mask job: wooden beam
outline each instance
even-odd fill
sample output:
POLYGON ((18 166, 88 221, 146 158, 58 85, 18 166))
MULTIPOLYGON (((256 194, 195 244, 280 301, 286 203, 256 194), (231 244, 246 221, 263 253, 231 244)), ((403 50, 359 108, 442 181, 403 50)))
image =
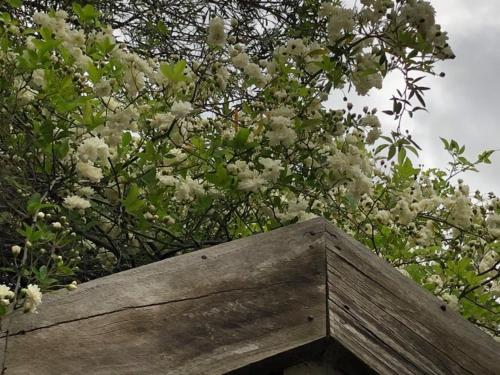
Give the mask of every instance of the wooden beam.
POLYGON ((383 374, 500 374, 500 345, 376 255, 322 218, 313 220, 173 258, 82 284, 75 292, 59 291, 45 297, 39 315, 16 313, 2 325, 0 359, 6 363, 6 374, 159 374, 206 374, 240 373, 269 363, 278 364, 273 358, 286 361, 286 354, 301 352, 330 336, 371 368, 383 374))
POLYGON ((338 341, 367 364, 382 374, 500 374, 500 344, 449 308, 445 304, 399 272, 385 261, 330 224, 326 223, 325 246, 326 244, 330 335, 338 341))
MULTIPOLYGON (((322 237, 323 220, 314 220, 267 233, 246 238, 123 272, 83 284, 75 292, 61 291, 46 296, 38 314, 32 315, 16 313, 8 323, 9 337, 5 357, 6 375, 23 374, 49 375, 58 374, 222 374, 317 340, 326 337, 325 263, 324 248, 322 237)), ((4 331, 2 340, 7 339, 4 331)))

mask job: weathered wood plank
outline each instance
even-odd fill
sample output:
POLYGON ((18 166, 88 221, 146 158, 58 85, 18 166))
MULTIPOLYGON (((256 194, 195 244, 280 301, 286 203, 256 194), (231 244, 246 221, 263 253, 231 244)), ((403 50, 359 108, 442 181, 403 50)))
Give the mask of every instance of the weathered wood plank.
POLYGON ((74 292, 61 291, 47 297, 37 315, 14 315, 10 320, 5 374, 114 374, 197 374, 202 373, 221 374, 326 336, 325 267, 324 245, 321 238, 324 231, 324 220, 314 220, 163 261, 83 284, 74 292))
POLYGON ((6 374, 101 374, 198 374, 202 373, 217 374, 253 368, 263 361, 331 336, 370 367, 384 374, 500 374, 500 345, 449 309, 442 309, 442 303, 368 250, 320 217, 314 220, 174 258, 83 284, 76 292, 60 291, 46 297, 39 315, 14 314, 7 324, 9 335, 7 341, 5 330, 0 336, 0 344, 8 342, 6 356, 0 351, 0 360, 6 359, 6 374))
POLYGON ((465 320, 456 312, 446 308, 443 303, 357 242, 337 229, 332 225, 326 224, 326 244, 330 326, 330 334, 365 362, 381 373, 388 374, 500 374, 500 345, 484 333, 465 320))

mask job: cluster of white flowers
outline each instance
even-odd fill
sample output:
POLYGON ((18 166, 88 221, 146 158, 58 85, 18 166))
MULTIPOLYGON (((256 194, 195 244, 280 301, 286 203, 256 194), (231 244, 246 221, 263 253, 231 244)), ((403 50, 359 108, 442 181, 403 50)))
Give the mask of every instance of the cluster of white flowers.
POLYGON ((489 216, 487 220, 487 227, 489 232, 494 238, 499 239, 500 239, 500 215, 496 214, 492 214, 494 215, 489 216))
POLYGON ((169 150, 167 154, 167 156, 164 160, 164 165, 169 166, 170 166, 182 163, 183 161, 187 159, 188 155, 184 153, 182 149, 178 148, 174 148, 170 150, 169 150))
POLYGON ((177 101, 172 104, 171 111, 173 115, 178 116, 184 116, 188 114, 192 111, 192 104, 188 102, 178 101, 177 101))
POLYGON ((435 239, 435 235, 434 222, 430 220, 427 220, 425 226, 421 227, 417 235, 417 239, 416 240, 417 244, 424 246, 430 246, 434 243, 435 239))
POLYGON ((472 204, 469 198, 459 193, 454 197, 452 197, 445 200, 444 205, 449 209, 449 213, 448 222, 454 225, 458 226, 462 228, 468 228, 472 223, 473 212, 472 209, 472 204))
POLYGON ((178 202, 183 202, 192 200, 197 197, 201 196, 205 194, 205 190, 203 184, 198 181, 193 179, 189 176, 185 176, 187 177, 176 180, 175 187, 175 197, 178 202))
POLYGON ((440 297, 443 301, 447 303, 450 308, 454 310, 458 310, 459 308, 459 302, 457 296, 447 293, 445 293, 440 296, 440 297))
POLYGON ((425 37, 427 41, 433 44, 437 48, 437 57, 454 57, 454 54, 447 42, 448 38, 447 33, 441 30, 441 26, 435 23, 435 11, 430 2, 421 0, 408 0, 400 11, 399 18, 400 20, 409 24, 421 33, 425 37))
POLYGON ((63 203, 64 207, 71 209, 78 209, 83 210, 90 207, 91 206, 90 201, 81 197, 77 195, 73 195, 65 198, 63 203))
POLYGON ((102 162, 107 163, 110 156, 109 146, 102 139, 98 137, 91 137, 84 139, 78 148, 77 152, 79 159, 84 162, 89 162, 87 161, 95 162, 99 160, 102 162))
POLYGON ((268 79, 266 75, 264 75, 261 69, 258 64, 252 63, 247 63, 244 68, 244 72, 252 79, 256 81, 256 85, 261 88, 266 83, 268 79))
POLYGON ((102 80, 96 83, 94 87, 94 89, 96 96, 101 97, 106 97, 110 95, 112 91, 112 84, 111 80, 102 79, 102 80))
POLYGON ((366 114, 360 121, 360 125, 367 126, 365 127, 370 128, 366 137, 365 140, 367 144, 372 144, 380 137, 382 133, 381 129, 381 125, 380 121, 376 115, 372 114, 366 114))
POLYGON ((329 42, 334 45, 342 35, 342 33, 349 33, 353 31, 355 23, 354 22, 354 11, 351 9, 347 9, 342 7, 336 6, 331 3, 323 3, 318 14, 321 17, 328 17, 328 22, 327 27, 329 38, 329 42))
POLYGON ((115 48, 113 51, 113 56, 124 66, 123 80, 123 84, 127 92, 131 97, 135 97, 140 92, 146 88, 146 79, 147 77, 159 83, 163 81, 161 76, 155 72, 155 67, 152 61, 143 59, 136 54, 127 52, 121 48, 115 48))
MULTIPOLYGON (((92 59, 83 52, 85 46, 86 36, 84 31, 80 29, 72 29, 66 21, 68 15, 63 9, 55 12, 53 16, 51 16, 45 13, 36 13, 33 17, 34 22, 48 29, 55 34, 56 38, 62 41, 62 44, 75 60, 80 69, 85 70, 88 68, 89 64, 92 64, 92 59)), ((109 40, 114 42, 114 39, 112 35, 108 35, 109 40)))
POLYGON ((481 260, 478 267, 480 272, 485 272, 489 270, 492 270, 495 265, 500 261, 500 254, 492 250, 491 250, 485 254, 481 260))
POLYGON ((289 55, 294 56, 303 56, 307 51, 307 49, 302 39, 289 39, 286 46, 286 49, 289 55))
POLYGON ((389 9, 394 7, 394 4, 392 0, 361 0, 361 4, 365 6, 361 11, 359 16, 361 20, 365 20, 366 22, 375 23, 379 22, 385 15, 389 9))
POLYGON ((231 60, 233 64, 236 68, 244 69, 249 63, 249 57, 246 53, 242 52, 241 52, 233 56, 231 60))
POLYGON ((230 164, 227 167, 229 172, 237 175, 238 179, 237 189, 248 192, 256 192, 263 188, 267 183, 266 179, 260 174, 258 170, 252 168, 254 164, 241 160, 240 160, 230 164))
POLYGON ((151 125, 155 128, 161 130, 169 129, 175 119, 175 116, 171 113, 156 113, 151 121, 151 125))
POLYGON ((375 56, 371 54, 358 54, 356 57, 357 62, 357 66, 355 70, 352 75, 353 84, 355 85, 356 90, 359 95, 366 95, 371 88, 382 89, 382 84, 383 78, 380 72, 377 71, 377 63, 375 60, 375 56), (366 71, 375 71, 367 75, 366 71))
POLYGON ((42 302, 42 294, 38 285, 30 284, 25 288, 21 290, 25 294, 24 306, 24 312, 36 313, 38 307, 42 302))
POLYGON ((163 168, 159 168, 156 174, 156 178, 158 179, 159 183, 165 186, 175 186, 175 185, 177 181, 176 177, 171 174, 172 173, 172 169, 167 167, 161 167, 163 168))
POLYGON ((410 204, 405 200, 399 200, 396 205, 391 211, 391 212, 395 217, 400 224, 406 225, 413 221, 417 215, 418 213, 410 208, 410 204))
POLYGON ((226 35, 224 29, 224 21, 221 17, 216 17, 211 19, 209 24, 207 42, 211 45, 221 47, 226 43, 226 35))
POLYGON ((0 304, 6 306, 11 302, 9 301, 15 297, 15 296, 14 292, 11 291, 9 287, 3 284, 0 284, 0 304))
POLYGON ((79 196, 86 197, 88 198, 93 196, 95 194, 95 190, 92 188, 88 186, 79 186, 76 191, 76 192, 79 196))
POLYGON ((277 217, 282 220, 290 220, 298 218, 298 221, 303 221, 311 219, 317 216, 309 212, 309 202, 303 195, 295 196, 294 194, 290 194, 289 196, 283 197, 286 204, 286 210, 278 210, 276 214, 277 217))
POLYGON ((76 165, 76 170, 79 176, 84 179, 88 180, 91 182, 97 183, 100 182, 103 177, 102 169, 98 167, 94 166, 92 162, 85 162, 79 161, 76 165))
POLYGON ((274 146, 281 144, 285 146, 288 146, 293 144, 297 138, 297 135, 293 128, 293 123, 291 119, 287 117, 281 115, 279 116, 274 116, 270 118, 270 130, 266 131, 266 136, 269 140, 269 145, 274 146))
POLYGON ((263 178, 271 182, 276 182, 280 176, 280 172, 285 169, 282 165, 280 160, 274 160, 270 158, 266 158, 260 157, 259 162, 264 168, 262 175, 263 178))
POLYGON ((106 270, 111 271, 116 264, 117 262, 117 258, 112 252, 107 250, 103 248, 99 248, 99 249, 98 253, 96 257, 99 261, 101 264, 102 268, 106 270))
POLYGON ((426 282, 430 284, 433 284, 439 288, 442 288, 444 284, 444 282, 441 276, 436 274, 433 274, 426 279, 426 282))
POLYGON ((31 79, 36 88, 45 88, 47 83, 46 81, 44 69, 38 68, 33 71, 31 79))
POLYGON ((421 0, 409 0, 403 7, 401 11, 400 17, 406 21, 418 30, 424 34, 430 31, 435 24, 435 11, 430 2, 421 0))

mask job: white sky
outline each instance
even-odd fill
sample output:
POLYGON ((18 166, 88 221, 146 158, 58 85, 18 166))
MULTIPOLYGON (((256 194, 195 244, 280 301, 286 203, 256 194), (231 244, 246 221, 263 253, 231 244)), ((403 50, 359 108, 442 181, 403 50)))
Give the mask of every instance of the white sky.
MULTIPOLYGON (((460 144, 466 144, 465 156, 470 160, 474 160, 478 153, 486 149, 500 149, 500 125, 497 112, 500 108, 500 41, 500 0, 430 0, 436 10, 436 20, 449 34, 451 46, 457 58, 441 63, 435 71, 445 71, 446 78, 430 77, 420 82, 432 89, 425 93, 428 112, 417 112, 413 119, 406 119, 402 128, 410 130, 414 139, 423 149, 420 155, 422 162, 428 167, 445 167, 448 160, 439 137, 453 138, 460 144)), ((473 190, 479 188, 483 193, 493 191, 500 194, 500 152, 492 156, 492 164, 480 168, 480 173, 469 173, 463 177, 473 190)), ((402 81, 396 76, 387 77, 384 88, 380 91, 372 90, 369 97, 363 97, 358 100, 350 97, 360 113, 360 107, 366 105, 382 110, 391 108, 390 98, 397 88, 402 87, 402 81)), ((381 119, 388 130, 394 125, 389 116, 381 114, 381 119)), ((339 98, 331 98, 333 107, 345 107, 340 103, 335 103, 339 98)), ((353 0, 344 3, 352 3, 353 0)))

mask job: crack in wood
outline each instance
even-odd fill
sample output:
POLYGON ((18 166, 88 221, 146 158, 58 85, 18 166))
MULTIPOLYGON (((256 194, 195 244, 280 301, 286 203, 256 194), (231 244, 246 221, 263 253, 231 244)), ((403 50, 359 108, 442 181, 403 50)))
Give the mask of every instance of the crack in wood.
MULTIPOLYGON (((400 361, 404 362, 418 372, 422 369, 420 369, 408 358, 401 353, 397 351, 389 345, 369 328, 365 325, 358 325, 358 331, 361 327, 365 332, 361 335, 364 337, 370 337, 376 342, 379 347, 384 347, 389 355, 397 357, 400 361)), ((335 300, 329 299, 330 302, 335 305, 343 311, 347 315, 351 317, 352 321, 356 321, 356 317, 348 310, 342 308, 335 300)), ((372 355, 379 360, 374 353, 371 353, 370 349, 365 347, 365 349, 372 355)), ((330 306, 330 310, 334 315, 339 316, 335 312, 330 306)), ((346 343, 338 339, 344 346, 346 343)), ((353 326, 354 330, 357 328, 353 326)), ((349 343, 347 343, 350 347, 349 343)))
MULTIPOLYGON (((422 339, 435 350, 443 355, 456 364, 461 368, 468 373, 472 373, 459 362, 454 361, 454 358, 450 356, 447 352, 435 345, 424 336, 420 334, 398 318, 398 317, 389 310, 384 309, 377 304, 371 301, 373 305, 380 309, 382 313, 390 315, 394 319, 405 327, 411 332, 422 339)), ((372 282, 379 286, 382 289, 399 300, 404 301, 401 296, 396 294, 357 266, 344 256, 327 245, 326 244, 326 249, 341 259, 348 265, 372 282)), ((454 345, 454 348, 482 368, 484 366, 472 358, 465 352, 462 351, 460 347, 454 345)), ((327 265, 327 274, 329 275, 331 271, 336 271, 335 267, 327 255, 326 263, 327 265)), ((363 326, 363 327, 369 331, 367 327, 363 326)), ((331 302, 337 304, 330 299, 331 302)), ((328 283, 331 283, 330 279, 328 283)))
MULTIPOLYGON (((269 284, 246 288, 236 288, 217 291, 198 296, 182 298, 165 301, 142 305, 129 306, 123 307, 119 309, 98 314, 91 315, 84 317, 62 321, 48 325, 34 328, 27 330, 23 330, 13 333, 8 334, 9 337, 23 335, 35 331, 56 327, 61 325, 85 320, 108 315, 119 313, 124 311, 171 304, 202 299, 221 294, 237 292, 246 292, 270 288, 280 285, 293 284, 301 281, 294 279, 292 280, 286 280, 269 284)), ((0 338, 6 338, 8 335, 2 335, 0 338)))

